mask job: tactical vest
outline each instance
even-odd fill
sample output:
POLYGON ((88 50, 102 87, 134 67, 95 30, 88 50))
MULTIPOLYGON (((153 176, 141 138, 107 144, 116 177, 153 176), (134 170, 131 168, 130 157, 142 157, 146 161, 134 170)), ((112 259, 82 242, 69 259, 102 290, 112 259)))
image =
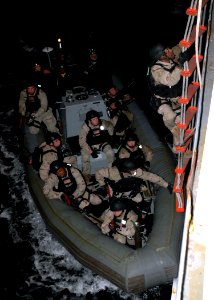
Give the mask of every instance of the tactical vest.
POLYGON ((70 167, 67 166, 65 167, 67 171, 67 176, 66 176, 62 178, 58 177, 59 181, 58 188, 58 190, 65 193, 69 195, 69 194, 73 194, 74 192, 77 188, 77 184, 75 179, 71 172, 70 167))
POLYGON ((124 131, 131 125, 131 121, 129 120, 127 116, 123 111, 119 110, 117 113, 118 118, 117 122, 114 127, 114 133, 120 132, 119 133, 124 131))
MULTIPOLYGON (((162 84, 155 85, 155 81, 153 77, 151 72, 151 68, 152 66, 150 66, 147 74, 148 84, 151 92, 153 96, 155 95, 160 97, 163 98, 169 99, 174 98, 181 96, 182 92, 182 79, 175 85, 170 87, 162 84)), ((153 66, 156 65, 160 66, 162 68, 170 73, 174 70, 177 65, 176 63, 169 69, 165 67, 160 63, 155 63, 153 66)))
POLYGON ((38 97, 39 91, 38 87, 36 92, 34 96, 33 94, 32 96, 27 93, 26 104, 26 112, 33 113, 37 111, 38 111, 38 110, 41 106, 40 99, 38 97))
POLYGON ((90 146, 102 144, 109 141, 110 137, 110 136, 107 130, 101 130, 100 127, 102 124, 102 120, 99 125, 100 126, 93 129, 86 123, 89 129, 89 131, 86 138, 86 141, 90 146))
POLYGON ((138 147, 137 150, 133 151, 134 152, 130 151, 130 149, 125 146, 124 148, 128 151, 130 155, 130 159, 137 162, 137 165, 139 165, 139 167, 144 167, 145 162, 146 160, 145 161, 145 156, 142 150, 138 147))
POLYGON ((120 226, 121 223, 122 225, 122 227, 126 227, 126 225, 128 218, 128 214, 130 210, 131 209, 126 209, 125 213, 123 217, 124 218, 116 217, 115 215, 113 220, 116 221, 114 222, 120 226))

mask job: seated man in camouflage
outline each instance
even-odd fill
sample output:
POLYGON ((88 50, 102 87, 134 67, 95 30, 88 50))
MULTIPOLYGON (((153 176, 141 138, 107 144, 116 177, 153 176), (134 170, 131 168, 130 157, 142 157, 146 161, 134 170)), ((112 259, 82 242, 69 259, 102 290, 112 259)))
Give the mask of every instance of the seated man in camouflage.
POLYGON ((45 142, 40 145, 40 149, 41 147, 43 152, 42 159, 42 163, 39 169, 39 173, 40 177, 43 181, 47 180, 49 174, 50 166, 51 163, 56 160, 59 160, 72 165, 72 166, 77 167, 77 159, 75 155, 72 155, 68 145, 64 144, 62 144, 62 139, 60 133, 48 132, 45 137, 45 142))
POLYGON ((123 244, 126 244, 131 246, 135 246, 135 235, 136 229, 134 223, 138 220, 138 216, 134 211, 130 209, 127 203, 126 199, 121 198, 119 199, 116 198, 110 202, 110 208, 105 211, 102 216, 103 220, 103 222, 101 226, 101 230, 103 234, 106 234, 113 237, 114 239, 115 240, 123 244))
POLYGON ((50 166, 50 174, 44 185, 43 190, 44 194, 50 199, 60 199, 73 207, 78 209, 83 210, 88 213, 92 213, 101 214, 108 206, 108 202, 106 201, 103 202, 101 198, 93 193, 87 189, 87 186, 81 172, 76 168, 70 165, 60 161, 53 161, 50 166))
POLYGON ((80 130, 79 139, 79 144, 81 148, 82 164, 82 168, 83 174, 87 182, 90 180, 90 155, 94 158, 98 158, 97 151, 101 151, 105 153, 109 168, 114 160, 114 152, 110 144, 113 133, 113 128, 112 124, 108 121, 100 118, 100 113, 94 110, 91 110, 86 113, 86 120, 82 125, 80 130))
POLYGON ((143 168, 145 169, 149 169, 153 156, 153 151, 150 146, 143 144, 139 144, 139 139, 137 135, 132 131, 131 131, 127 133, 123 143, 122 144, 118 151, 116 155, 117 159, 130 158, 135 161, 138 165, 138 166, 143 168))
POLYGON ((30 134, 37 134, 41 127, 42 121, 46 126, 48 131, 53 132, 59 132, 59 130, 56 126, 56 120, 52 112, 52 110, 48 105, 48 101, 46 93, 42 89, 37 87, 33 81, 28 81, 25 88, 20 92, 19 103, 19 112, 21 116, 25 117, 26 123, 29 127, 30 134))
POLYGON ((107 112, 110 118, 110 120, 114 128, 113 141, 115 147, 117 147, 120 145, 124 138, 127 130, 131 127, 133 120, 133 113, 129 111, 127 106, 123 104, 119 101, 114 98, 108 100, 106 104, 107 106, 107 112))
POLYGON ((111 181, 115 182, 112 185, 115 190, 120 196, 125 194, 125 196, 131 197, 134 202, 139 203, 143 201, 143 192, 145 188, 144 181, 148 181, 168 189, 171 194, 172 192, 172 185, 166 181, 161 177, 153 173, 146 171, 139 167, 137 163, 133 160, 129 158, 125 158, 119 160, 116 166, 109 168, 102 168, 97 170, 95 174, 96 180, 99 184, 100 188, 99 187, 98 192, 102 192, 105 190, 105 186, 106 182, 111 181))

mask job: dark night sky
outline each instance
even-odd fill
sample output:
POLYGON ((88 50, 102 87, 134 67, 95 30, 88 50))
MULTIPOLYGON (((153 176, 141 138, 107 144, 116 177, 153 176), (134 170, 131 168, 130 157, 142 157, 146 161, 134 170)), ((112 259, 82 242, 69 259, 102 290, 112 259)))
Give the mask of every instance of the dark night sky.
POLYGON ((152 44, 157 41, 170 42, 174 44, 180 41, 183 37, 187 19, 185 14, 185 10, 190 4, 190 0, 181 0, 149 1, 129 1, 125 5, 124 1, 106 1, 104 0, 97 2, 91 0, 70 2, 67 0, 58 1, 54 4, 45 0, 41 1, 29 1, 25 4, 19 1, 17 7, 9 5, 2 12, 5 16, 6 22, 1 19, 1 45, 0 49, 3 54, 2 66, 8 66, 15 62, 19 61, 20 47, 19 41, 22 40, 26 43, 34 47, 42 48, 47 46, 51 46, 55 49, 58 47, 57 38, 61 38, 65 48, 75 54, 87 48, 89 43, 88 38, 91 31, 95 32, 96 42, 99 48, 115 61, 120 61, 120 64, 128 64, 130 68, 141 68, 147 59, 148 51, 152 44), (178 14, 171 14, 175 4, 181 6, 181 12, 178 14))

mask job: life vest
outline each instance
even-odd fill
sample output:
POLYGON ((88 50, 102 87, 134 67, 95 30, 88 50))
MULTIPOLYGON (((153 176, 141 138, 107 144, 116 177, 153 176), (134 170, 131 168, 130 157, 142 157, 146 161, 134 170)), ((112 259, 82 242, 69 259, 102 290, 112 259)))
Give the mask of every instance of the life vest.
POLYGON ((71 166, 65 166, 67 173, 68 174, 64 177, 63 178, 59 177, 57 178, 59 179, 58 190, 65 193, 69 195, 74 193, 77 188, 77 184, 75 179, 71 172, 70 167, 71 166))
POLYGON ((39 88, 37 88, 35 95, 30 95, 26 92, 27 93, 26 102, 26 112, 33 113, 37 111, 38 111, 38 110, 41 106, 40 99, 38 98, 39 92, 39 88))
POLYGON ((109 141, 110 137, 108 130, 104 129, 105 130, 101 130, 100 127, 102 125, 102 121, 101 120, 99 126, 95 127, 96 128, 92 128, 88 125, 87 121, 86 123, 89 128, 89 131, 86 138, 86 142, 87 142, 89 146, 97 145, 105 143, 109 141))
MULTIPOLYGON (((164 69, 165 70, 170 73, 174 70, 177 65, 175 62, 171 68, 168 68, 163 65, 164 64, 159 63, 156 63, 154 64, 148 68, 147 76, 149 88, 153 96, 159 96, 159 97, 168 99, 175 98, 181 96, 182 92, 182 79, 176 84, 173 86, 168 86, 161 84, 159 84, 155 85, 155 81, 152 75, 151 68, 152 66, 157 65, 164 69)), ((156 98, 157 100, 159 99, 157 98, 156 98)))
MULTIPOLYGON (((130 159, 133 161, 136 161, 138 166, 140 167, 144 167, 145 161, 146 161, 145 156, 143 152, 139 147, 138 145, 138 148, 134 151, 132 152, 128 147, 124 146, 123 148, 127 150, 127 151, 130 155, 130 159)), ((116 156, 118 160, 119 158, 119 153, 122 148, 121 147, 119 151, 116 156)))

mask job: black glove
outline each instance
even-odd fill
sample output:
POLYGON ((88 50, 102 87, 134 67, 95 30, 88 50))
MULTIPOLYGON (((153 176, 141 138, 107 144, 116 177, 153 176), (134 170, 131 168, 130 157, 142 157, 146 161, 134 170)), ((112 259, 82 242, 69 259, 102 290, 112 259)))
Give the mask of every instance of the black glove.
POLYGON ((173 190, 173 185, 170 183, 169 182, 167 188, 170 194, 172 194, 173 190))
POLYGON ((147 171, 150 167, 150 162, 149 161, 145 161, 144 166, 147 171))
POLYGON ((189 54, 188 50, 185 51, 180 53, 178 60, 179 64, 182 65, 188 60, 189 60, 189 54))
POLYGON ((93 153, 92 151, 91 155, 93 158, 98 158, 98 155, 96 150, 93 150, 93 153))

